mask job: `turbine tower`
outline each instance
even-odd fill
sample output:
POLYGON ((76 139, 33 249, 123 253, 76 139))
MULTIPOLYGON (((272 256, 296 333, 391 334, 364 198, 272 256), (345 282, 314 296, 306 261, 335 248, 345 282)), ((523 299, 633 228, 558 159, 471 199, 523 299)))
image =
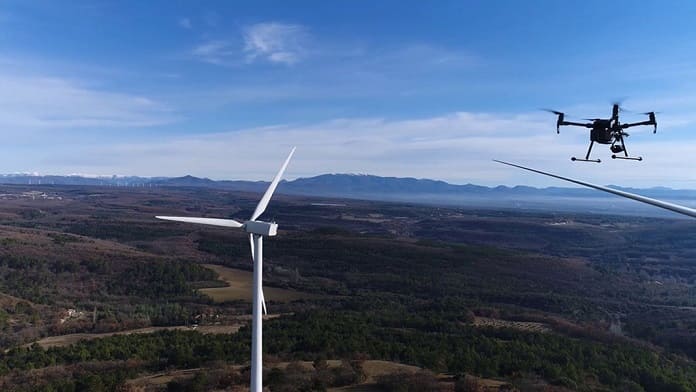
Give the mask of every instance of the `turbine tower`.
POLYGON ((290 153, 259 202, 250 219, 243 223, 230 219, 193 217, 155 216, 159 219, 174 221, 244 229, 249 235, 253 265, 252 344, 251 367, 251 392, 261 392, 263 388, 262 381, 262 319, 261 310, 266 315, 266 307, 262 287, 263 236, 275 236, 277 232, 277 224, 273 222, 266 222, 257 220, 264 212, 279 182, 295 151, 294 146, 290 153))

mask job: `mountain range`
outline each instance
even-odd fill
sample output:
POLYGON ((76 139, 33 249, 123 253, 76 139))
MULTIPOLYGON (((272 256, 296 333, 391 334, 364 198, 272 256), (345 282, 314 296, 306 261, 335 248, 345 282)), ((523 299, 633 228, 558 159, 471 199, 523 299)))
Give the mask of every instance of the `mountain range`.
MULTIPOLYGON (((553 198, 607 198, 608 195, 590 189, 559 187, 537 188, 526 186, 506 186, 488 187, 471 184, 457 185, 438 180, 374 176, 362 174, 325 174, 317 176, 281 182, 277 191, 285 194, 377 200, 405 200, 436 203, 457 204, 458 200, 480 199, 484 201, 518 199, 553 198)), ((199 187, 221 189, 233 191, 263 192, 269 183, 262 181, 228 180, 214 180, 187 175, 181 177, 100 176, 66 175, 6 174, 0 176, 0 183, 5 184, 40 185, 79 185, 135 187, 199 187)), ((617 189, 640 194, 650 197, 675 200, 696 200, 696 190, 678 190, 662 187, 640 189, 611 186, 617 189)))

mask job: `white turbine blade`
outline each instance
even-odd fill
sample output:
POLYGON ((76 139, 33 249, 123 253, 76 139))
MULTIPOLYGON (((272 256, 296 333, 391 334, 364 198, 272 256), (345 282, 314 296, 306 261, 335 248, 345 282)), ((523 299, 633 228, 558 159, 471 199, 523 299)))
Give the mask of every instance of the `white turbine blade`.
POLYGON ((249 235, 250 247, 251 251, 252 261, 255 261, 255 251, 253 238, 253 234, 250 233, 249 235))
POLYGON ((274 178, 268 188, 259 202, 250 220, 256 220, 265 210, 279 182, 295 151, 295 147, 293 147, 290 153, 282 166, 279 171, 274 178))
POLYGON ((261 291, 261 299, 263 311, 264 315, 267 315, 267 311, 265 302, 265 298, 263 292, 263 288, 261 291))
POLYGON ((235 228, 239 228, 243 226, 243 224, 237 221, 230 219, 205 218, 199 217, 184 217, 162 216, 156 216, 157 219, 190 223, 201 224, 216 226, 228 227, 235 228))
MULTIPOLYGON (((252 259, 252 262, 256 261, 255 260, 255 250, 253 238, 253 234, 250 233, 249 236, 252 259)), ((267 315, 267 311, 265 302, 265 298, 263 293, 263 289, 261 289, 261 299, 263 310, 264 315, 267 315)))
POLYGON ((696 218, 696 209, 651 198, 602 186, 589 183, 548 173, 514 164, 497 160, 493 160, 496 162, 541 174, 567 181, 613 194, 638 201, 675 212, 681 214, 696 218))

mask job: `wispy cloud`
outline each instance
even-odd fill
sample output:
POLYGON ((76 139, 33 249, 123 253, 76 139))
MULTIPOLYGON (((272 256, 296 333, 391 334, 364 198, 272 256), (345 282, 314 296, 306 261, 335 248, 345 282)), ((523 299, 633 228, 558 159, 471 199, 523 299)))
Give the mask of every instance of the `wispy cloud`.
POLYGON ((262 62, 284 65, 292 65, 301 61, 308 52, 309 35, 306 29, 301 25, 272 22, 260 23, 248 26, 241 31, 241 39, 215 39, 204 42, 195 47, 191 52, 193 56, 201 61, 217 65, 227 66, 248 64, 262 62))
POLYGON ((192 53, 195 57, 204 62, 217 65, 231 65, 235 63, 239 63, 239 51, 230 42, 222 40, 213 40, 202 43, 193 49, 192 53))
POLYGON ((382 50, 373 54, 367 58, 367 64, 375 68, 392 68, 398 64, 408 64, 412 70, 456 68, 469 68, 481 64, 481 59, 473 54, 459 50, 421 43, 402 45, 404 46, 382 50))
POLYGON ((411 75, 419 73, 451 71, 470 69, 481 64, 481 58, 467 51, 424 43, 407 43, 402 45, 389 47, 365 47, 346 42, 333 42, 314 38, 304 25, 273 22, 266 22, 250 25, 242 29, 240 37, 229 37, 222 39, 213 39, 203 42, 190 51, 194 57, 201 61, 217 65, 234 66, 257 63, 266 63, 291 66, 310 59, 312 64, 331 73, 345 75, 411 75))
POLYGON ((191 18, 183 17, 185 18, 180 18, 178 22, 178 25, 183 28, 189 30, 193 29, 193 25, 191 20, 189 19, 191 18))
POLYGON ((294 64, 300 61, 305 53, 308 34, 305 28, 302 25, 271 22, 269 23, 260 23, 247 27, 244 32, 244 40, 245 44, 244 49, 247 61, 251 62, 260 60, 264 60, 274 63, 290 65, 294 64))

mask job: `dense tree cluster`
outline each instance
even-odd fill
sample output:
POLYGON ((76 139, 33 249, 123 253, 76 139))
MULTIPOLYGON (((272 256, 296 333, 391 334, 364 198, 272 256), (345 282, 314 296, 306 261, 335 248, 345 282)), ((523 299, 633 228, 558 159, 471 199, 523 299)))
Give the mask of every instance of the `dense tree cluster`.
POLYGON ((95 238, 115 240, 126 242, 129 241, 145 241, 180 234, 182 233, 181 229, 174 226, 164 226, 154 221, 147 225, 141 223, 129 222, 119 222, 112 219, 101 219, 95 216, 93 220, 83 221, 69 225, 65 230, 68 232, 81 235, 95 238))
POLYGON ((197 264, 186 260, 163 261, 157 260, 151 260, 131 264, 111 281, 109 285, 109 291, 114 294, 129 295, 151 298, 165 298, 171 301, 183 296, 191 296, 195 293, 189 282, 196 281, 208 281, 216 279, 216 274, 212 271, 197 264))
POLYGON ((599 383, 611 386, 619 385, 625 380, 631 380, 639 384, 647 391, 687 391, 696 389, 696 365, 677 357, 661 356, 651 351, 618 341, 608 344, 570 338, 555 334, 535 334, 506 329, 476 329, 450 323, 443 324, 444 328, 439 331, 421 331, 408 328, 397 329, 390 326, 400 322, 395 313, 385 315, 350 312, 330 313, 319 312, 300 315, 283 322, 270 323, 269 350, 333 357, 345 357, 359 352, 366 353, 371 357, 413 364, 439 372, 470 373, 485 377, 508 376, 521 372, 541 375, 545 379, 563 383, 565 378, 581 385, 587 378, 597 379, 599 383))
MULTIPOLYGON (((265 350, 287 360, 322 358, 349 358, 358 355, 369 358, 391 360, 420 366, 437 372, 468 373, 486 377, 512 376, 521 372, 539 375, 545 379, 561 385, 580 385, 590 378, 606 386, 620 386, 628 380, 649 391, 688 391, 696 389, 696 370, 691 363, 619 342, 605 344, 595 343, 554 334, 536 334, 504 329, 477 329, 445 322, 439 331, 425 331, 408 328, 396 328, 398 313, 390 313, 383 316, 371 313, 316 311, 267 322, 265 350)), ((13 349, 0 357, 0 372, 7 374, 12 371, 97 361, 124 361, 131 359, 145 362, 150 370, 173 368, 194 368, 213 361, 226 361, 232 363, 246 363, 249 351, 249 330, 244 328, 240 333, 233 335, 203 335, 196 332, 168 331, 142 335, 127 335, 82 342, 68 347, 44 350, 37 346, 13 349)), ((290 374, 303 378, 301 371, 273 375, 269 379, 280 383, 290 374)), ((339 372, 330 375, 331 384, 344 377, 353 378, 339 372)), ((319 382, 316 378, 306 377, 309 383, 319 382)))

